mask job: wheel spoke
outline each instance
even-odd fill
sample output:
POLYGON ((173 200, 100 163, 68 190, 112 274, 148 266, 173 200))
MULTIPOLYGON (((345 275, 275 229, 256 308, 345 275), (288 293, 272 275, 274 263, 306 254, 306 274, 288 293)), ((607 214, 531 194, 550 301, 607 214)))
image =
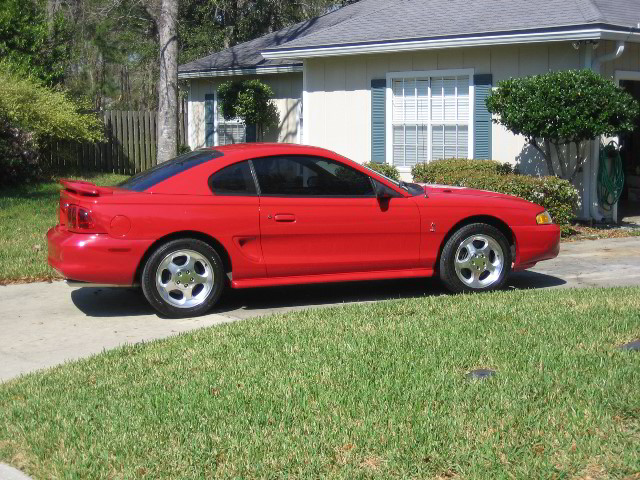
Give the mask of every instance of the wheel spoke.
POLYGON ((201 284, 206 284, 209 278, 205 275, 201 275, 196 272, 192 272, 191 276, 194 280, 194 285, 201 284))
POLYGON ((181 290, 182 291, 185 302, 191 300, 193 297, 193 285, 189 285, 188 287, 181 290))
POLYGON ((174 290, 178 289, 178 285, 172 280, 171 280, 166 284, 165 283, 164 288, 167 293, 168 293, 174 290))
POLYGON ((188 259, 187 263, 185 264, 184 269, 189 271, 190 273, 194 272, 196 262, 199 260, 197 259, 192 256, 191 255, 188 259))
POLYGON ((171 273, 172 277, 177 273, 180 268, 179 266, 174 263, 172 258, 171 261, 166 265, 166 269, 171 273))
POLYGON ((483 254, 488 257, 489 257, 491 251, 491 247, 489 243, 484 239, 480 239, 478 240, 484 241, 484 245, 481 248, 477 249, 477 252, 483 254))
POLYGON ((456 260, 456 267, 462 269, 467 268, 471 268, 471 257, 469 254, 467 257, 460 261, 457 257, 456 260))

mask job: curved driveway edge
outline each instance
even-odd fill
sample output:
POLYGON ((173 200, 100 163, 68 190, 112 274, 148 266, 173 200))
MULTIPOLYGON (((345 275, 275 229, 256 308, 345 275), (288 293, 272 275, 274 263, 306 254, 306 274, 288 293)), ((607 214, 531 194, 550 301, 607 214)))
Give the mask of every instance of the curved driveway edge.
POLYGON ((31 478, 18 470, 8 465, 0 463, 0 480, 31 480, 31 478))

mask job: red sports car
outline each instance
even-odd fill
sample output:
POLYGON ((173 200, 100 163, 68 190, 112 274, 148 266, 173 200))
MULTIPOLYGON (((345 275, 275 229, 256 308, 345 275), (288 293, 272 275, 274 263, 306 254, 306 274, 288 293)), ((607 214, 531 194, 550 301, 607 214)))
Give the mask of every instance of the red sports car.
POLYGON ((512 196, 463 188, 396 182, 332 152, 320 148, 281 144, 245 144, 193 151, 140 173, 116 187, 98 187, 91 183, 63 180, 58 224, 48 232, 48 262, 67 279, 88 284, 123 286, 141 285, 147 300, 161 313, 172 318, 205 314, 218 300, 226 284, 238 288, 294 284, 433 276, 436 272, 448 288, 455 292, 485 291, 500 288, 511 271, 529 268, 539 261, 554 258, 559 252, 560 231, 543 207, 512 196))

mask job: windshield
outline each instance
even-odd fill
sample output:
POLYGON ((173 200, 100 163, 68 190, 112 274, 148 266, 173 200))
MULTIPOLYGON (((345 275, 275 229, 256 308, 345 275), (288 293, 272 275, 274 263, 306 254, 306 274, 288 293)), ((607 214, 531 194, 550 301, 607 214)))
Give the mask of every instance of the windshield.
POLYGON ((415 183, 405 182, 401 180, 396 180, 392 179, 381 173, 365 165, 361 165, 366 169, 377 174, 398 187, 408 192, 410 195, 415 196, 420 195, 425 193, 424 188, 419 185, 415 183))
POLYGON ((173 159, 169 160, 137 174, 125 181, 119 184, 118 187, 134 191, 141 192, 173 176, 183 172, 198 165, 223 156, 223 153, 216 150, 197 150, 179 156, 173 159))

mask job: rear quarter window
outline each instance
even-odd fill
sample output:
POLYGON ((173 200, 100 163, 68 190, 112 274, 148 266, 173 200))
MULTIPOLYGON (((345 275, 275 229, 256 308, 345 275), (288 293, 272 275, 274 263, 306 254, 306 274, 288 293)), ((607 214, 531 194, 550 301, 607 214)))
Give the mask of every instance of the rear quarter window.
POLYGON ((248 161, 243 161, 224 168, 219 171, 212 174, 209 180, 209 186, 212 192, 216 195, 242 195, 253 196, 257 194, 255 182, 248 161))
POLYGON ((214 159, 222 157, 223 153, 216 150, 197 150, 179 156, 166 162, 157 165, 149 169, 139 173, 118 185, 120 188, 140 192, 144 191, 167 179, 199 165, 214 159))

